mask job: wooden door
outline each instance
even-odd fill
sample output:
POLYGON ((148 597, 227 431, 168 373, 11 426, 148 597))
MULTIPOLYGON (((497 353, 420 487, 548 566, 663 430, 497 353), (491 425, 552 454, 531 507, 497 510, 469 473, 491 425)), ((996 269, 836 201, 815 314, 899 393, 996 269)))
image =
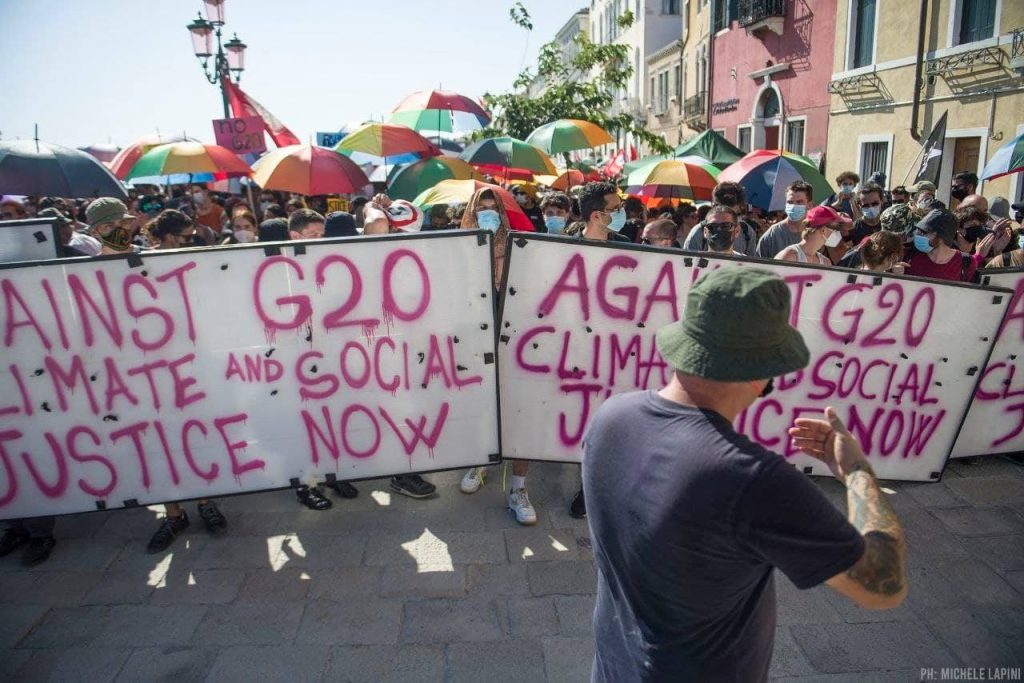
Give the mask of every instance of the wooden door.
POLYGON ((770 150, 780 149, 779 140, 779 126, 765 126, 764 130, 765 132, 765 143, 764 148, 770 150))

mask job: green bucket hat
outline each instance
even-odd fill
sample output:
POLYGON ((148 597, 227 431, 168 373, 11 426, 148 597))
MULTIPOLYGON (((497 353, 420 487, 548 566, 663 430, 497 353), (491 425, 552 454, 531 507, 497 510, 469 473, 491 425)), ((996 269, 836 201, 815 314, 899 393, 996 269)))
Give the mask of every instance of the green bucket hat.
POLYGON ((780 277, 766 270, 743 266, 717 270, 704 275, 689 291, 683 320, 660 328, 656 336, 658 350, 669 365, 680 372, 722 382, 742 382, 773 378, 804 368, 809 362, 810 354, 799 331, 790 325, 791 299, 789 288, 780 277))

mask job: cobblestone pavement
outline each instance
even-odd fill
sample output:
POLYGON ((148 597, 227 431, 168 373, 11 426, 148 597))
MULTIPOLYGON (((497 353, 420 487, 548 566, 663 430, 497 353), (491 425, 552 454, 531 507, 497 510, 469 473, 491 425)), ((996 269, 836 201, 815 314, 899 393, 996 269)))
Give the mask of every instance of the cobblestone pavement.
MULTIPOLYGON (((496 475, 473 497, 459 493, 457 472, 433 474, 440 496, 419 502, 388 493, 386 479, 361 483, 359 499, 336 501, 330 512, 307 511, 287 491, 236 497, 221 502, 231 528, 223 538, 208 538, 191 504, 192 527, 163 555, 146 555, 145 544, 158 523, 154 509, 84 514, 57 521, 58 544, 50 561, 32 571, 21 568, 17 552, 0 561, 0 680, 113 681, 188 680, 519 681, 587 681, 593 652, 590 623, 596 580, 586 522, 572 519, 565 508, 579 484, 577 467, 536 463, 527 482, 540 519, 534 528, 518 527, 504 506, 496 475)), ((1024 660, 1024 468, 997 456, 974 465, 952 463, 940 484, 887 484, 909 537, 911 590, 905 605, 893 611, 871 612, 856 608, 823 587, 801 592, 779 576, 779 619, 771 675, 781 681, 919 680, 921 667, 1020 665, 1024 660)), ((842 490, 835 481, 817 480, 830 499, 846 508, 842 490)))

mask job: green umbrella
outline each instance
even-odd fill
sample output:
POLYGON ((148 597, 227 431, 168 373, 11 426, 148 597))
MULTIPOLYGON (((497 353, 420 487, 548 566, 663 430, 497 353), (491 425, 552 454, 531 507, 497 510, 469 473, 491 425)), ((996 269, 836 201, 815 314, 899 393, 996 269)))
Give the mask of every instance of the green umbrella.
POLYGON ((389 181, 388 193, 391 198, 411 201, 424 191, 433 187, 443 180, 483 180, 483 176, 471 166, 460 159, 447 157, 433 157, 399 168, 391 177, 389 181))
POLYGON ((550 154, 566 153, 572 151, 591 148, 614 142, 613 138, 602 128, 588 121, 569 119, 560 119, 537 128, 527 137, 526 142, 535 146, 550 154))
POLYGON ((677 158, 687 156, 698 156, 707 159, 720 169, 724 169, 733 163, 744 157, 744 152, 713 130, 708 130, 693 139, 678 146, 673 150, 672 157, 677 158))
POLYGON ((558 175, 555 166, 545 152, 530 144, 510 137, 486 138, 466 148, 459 158, 475 166, 482 166, 489 170, 521 169, 539 174, 558 175))

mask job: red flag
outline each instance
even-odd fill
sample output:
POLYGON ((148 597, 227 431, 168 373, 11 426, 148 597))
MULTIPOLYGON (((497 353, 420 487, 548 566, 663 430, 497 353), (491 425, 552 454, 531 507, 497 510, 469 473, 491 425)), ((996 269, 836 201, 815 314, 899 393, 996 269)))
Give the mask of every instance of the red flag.
POLYGON ((241 90, 237 85, 231 82, 229 78, 222 77, 227 94, 232 115, 236 117, 257 116, 263 120, 266 131, 278 147, 290 145, 301 144, 300 140, 278 119, 263 106, 241 90))

